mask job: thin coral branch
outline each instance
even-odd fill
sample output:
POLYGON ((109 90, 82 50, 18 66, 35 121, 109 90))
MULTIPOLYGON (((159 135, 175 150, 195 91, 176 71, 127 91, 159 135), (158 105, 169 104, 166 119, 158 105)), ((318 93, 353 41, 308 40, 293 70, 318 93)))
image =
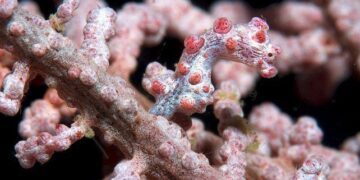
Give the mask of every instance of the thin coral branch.
POLYGON ((25 141, 21 141, 16 144, 15 148, 16 152, 16 156, 19 161, 21 166, 25 168, 31 168, 35 163, 37 161, 43 164, 50 159, 54 152, 64 151, 70 147, 70 145, 82 138, 86 133, 88 128, 86 123, 79 122, 75 122, 69 129, 67 126, 61 124, 56 126, 54 136, 46 132, 43 132, 35 136, 30 137, 25 141))
POLYGON ((192 34, 200 34, 207 30, 206 29, 210 27, 215 19, 202 10, 192 5, 189 0, 176 0, 172 1, 164 0, 146 0, 145 2, 151 7, 155 10, 164 15, 162 16, 167 18, 169 25, 169 32, 180 37, 184 38, 192 34))
POLYGON ((1 65, 0 66, 0 87, 2 87, 3 81, 6 76, 10 71, 8 68, 1 65))
POLYGON ((130 75, 135 69, 137 64, 136 59, 140 52, 140 48, 144 43, 149 45, 154 44, 158 44, 162 39, 165 34, 167 27, 167 21, 158 13, 150 8, 149 6, 142 4, 128 3, 130 4, 125 5, 122 9, 118 11, 116 25, 116 36, 112 38, 109 45, 111 53, 112 64, 109 70, 112 73, 117 74, 121 76, 125 79, 128 79, 130 75))
POLYGON ((54 15, 50 17, 50 23, 54 29, 61 32, 64 31, 64 24, 70 20, 73 16, 74 11, 76 10, 79 5, 79 0, 64 0, 62 4, 58 7, 57 11, 54 15))
POLYGON ((78 7, 74 12, 76 15, 71 18, 68 22, 64 24, 64 34, 70 39, 79 47, 80 47, 84 39, 83 28, 84 28, 86 24, 86 20, 89 12, 94 9, 100 7, 104 7, 105 3, 101 0, 80 0, 79 3, 78 7))
POLYGON ((360 154, 360 133, 358 133, 353 137, 349 138, 346 140, 345 141, 342 145, 342 150, 352 153, 356 154, 360 154))
POLYGON ((72 108, 68 107, 64 101, 58 95, 56 89, 48 89, 43 99, 34 101, 30 107, 26 108, 23 119, 19 125, 19 132, 24 138, 28 138, 32 136, 35 136, 42 132, 46 132, 52 134, 55 132, 57 124, 59 124, 61 119, 64 117, 70 117, 74 115, 76 111, 76 108, 72 108))
POLYGON ((291 1, 287 2, 275 5, 270 8, 266 9, 264 13, 265 17, 268 17, 270 26, 274 28, 283 32, 297 34, 295 33, 300 33, 309 30, 315 29, 325 24, 325 18, 321 8, 313 3, 305 2, 298 2, 291 1))
MULTIPOLYGON (((100 70, 105 70, 109 67, 109 63, 108 59, 110 58, 110 53, 106 43, 108 39, 115 34, 115 28, 114 26, 116 13, 111 9, 107 8, 102 10, 96 9, 91 11, 87 18, 87 23, 84 29, 84 40, 81 46, 80 50, 87 58, 91 57, 100 70)), ((74 73, 74 76, 77 76, 79 72, 75 69, 70 73, 74 73)), ((81 74, 80 77, 81 79, 81 74)), ((88 77, 83 77, 86 78, 88 77)))
POLYGON ((305 72, 312 68, 320 66, 328 62, 329 58, 339 54, 341 50, 341 48, 331 32, 323 29, 315 29, 310 31, 306 31, 298 36, 293 36, 287 37, 283 35, 278 32, 270 32, 270 37, 273 43, 277 45, 282 49, 282 53, 277 57, 276 62, 277 62, 276 66, 279 70, 280 73, 295 72, 305 72))
POLYGON ((47 101, 43 100, 40 100, 33 102, 30 108, 26 109, 25 112, 24 118, 20 124, 19 125, 19 132, 22 137, 27 138, 32 137, 30 136, 35 136, 42 132, 47 132, 51 134, 55 132, 57 124, 59 124, 60 120, 60 113, 47 101))
POLYGON ((19 60, 14 64, 12 72, 5 77, 3 81, 3 89, 1 93, 0 91, 0 112, 1 112, 8 115, 14 115, 18 112, 20 107, 21 101, 27 89, 27 86, 28 82, 31 77, 30 64, 28 60, 19 60))

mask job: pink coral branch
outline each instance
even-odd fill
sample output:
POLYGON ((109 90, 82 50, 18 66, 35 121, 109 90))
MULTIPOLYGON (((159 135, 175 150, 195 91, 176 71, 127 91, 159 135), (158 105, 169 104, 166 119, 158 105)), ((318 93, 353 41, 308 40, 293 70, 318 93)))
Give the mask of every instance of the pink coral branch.
POLYGON ((360 154, 360 133, 358 133, 353 137, 349 138, 346 140, 345 141, 342 145, 342 150, 352 153, 356 154, 360 154))
POLYGON ((295 124, 289 129, 287 133, 288 139, 291 144, 320 144, 323 137, 323 133, 319 127, 318 127, 315 119, 310 117, 304 116, 299 118, 295 124))
POLYGON ((324 11, 329 18, 333 21, 333 25, 336 30, 338 34, 338 38, 342 41, 344 47, 351 52, 352 57, 357 65, 356 70, 359 71, 359 62, 360 56, 359 51, 360 47, 360 43, 359 39, 360 35, 360 24, 358 20, 360 16, 359 9, 360 9, 360 5, 359 1, 345 0, 335 0, 324 3, 324 8, 323 6, 324 11))
POLYGON ((202 10, 192 5, 189 0, 176 0, 172 1, 164 0, 146 0, 146 4, 147 4, 155 10, 162 14, 165 18, 166 17, 169 24, 169 29, 170 33, 174 34, 182 38, 184 38, 192 34, 200 34, 207 30, 206 29, 210 27, 215 19, 202 10))
POLYGON ((0 18, 3 19, 7 18, 11 16, 15 8, 17 7, 18 3, 16 0, 2 0, 0 3, 0 18))
POLYGON ((269 19, 269 25, 275 29, 280 30, 283 32, 292 33, 301 33, 305 31, 315 29, 325 24, 325 20, 326 20, 325 16, 322 11, 321 7, 318 6, 312 3, 306 2, 299 2, 290 1, 279 4, 280 5, 275 5, 265 11, 264 15, 269 19))
POLYGON ((12 73, 9 74, 4 78, 3 83, 3 89, 1 93, 0 91, 0 112, 1 112, 8 115, 15 115, 19 110, 22 98, 27 89, 27 85, 28 81, 31 77, 30 65, 28 60, 19 60, 14 64, 12 73))
POLYGON ((1 65, 0 66, 0 87, 2 87, 3 81, 6 76, 10 71, 8 68, 1 65))
POLYGON ((67 37, 71 39, 78 47, 80 47, 84 38, 83 30, 84 26, 85 28, 87 16, 90 11, 99 7, 104 7, 105 5, 103 1, 99 0, 80 0, 79 3, 78 8, 75 10, 74 15, 65 25, 65 29, 64 32, 66 36, 67 37))
POLYGON ((112 63, 109 69, 109 72, 119 75, 125 79, 128 79, 130 75, 135 69, 137 64, 136 59, 139 54, 141 46, 145 43, 150 45, 154 44, 158 44, 162 39, 165 34, 167 27, 167 23, 163 17, 158 13, 150 8, 149 6, 142 4, 129 3, 122 8, 117 14, 116 29, 116 34, 114 38, 112 38, 109 44, 110 48, 111 56, 112 63))
POLYGON ((135 156, 133 159, 129 160, 124 160, 115 166, 113 175, 112 180, 120 180, 129 179, 140 180, 144 170, 146 169, 145 165, 146 165, 141 159, 135 156))
POLYGON ((23 9, 33 14, 40 15, 41 15, 41 12, 39 7, 37 3, 33 1, 29 0, 30 1, 24 1, 20 2, 19 6, 23 9))
POLYGON ((77 109, 68 107, 64 101, 58 95, 56 89, 48 89, 43 99, 34 101, 25 111, 23 119, 19 125, 19 132, 24 138, 28 138, 32 136, 35 136, 42 132, 47 132, 53 134, 55 131, 57 124, 59 124, 62 117, 68 117, 73 116, 77 109))
POLYGON ((50 19, 50 22, 55 29, 58 30, 63 30, 56 27, 62 26, 72 18, 73 16, 74 11, 76 10, 79 5, 79 0, 64 0, 62 4, 58 7, 57 11, 55 14, 55 16, 50 19))
POLYGON ((274 104, 270 103, 264 103, 252 109, 252 111, 249 116, 249 121, 252 126, 260 133, 264 133, 267 138, 268 138, 269 144, 271 148, 276 153, 278 149, 284 145, 284 142, 282 142, 282 137, 285 132, 292 126, 292 122, 290 118, 287 114, 282 113, 274 104))
POLYGON ((247 173, 246 177, 251 178, 263 179, 274 180, 290 179, 294 172, 294 166, 285 159, 277 158, 272 158, 255 154, 247 154, 247 162, 248 164, 246 168, 247 173))
POLYGON ((269 36, 272 39, 272 43, 278 45, 282 49, 282 53, 276 58, 276 67, 279 69, 280 73, 293 72, 303 72, 309 69, 325 64, 332 57, 339 54, 341 49, 339 44, 331 32, 323 29, 314 29, 316 30, 307 31, 303 33, 298 36, 293 36, 287 37, 277 32, 270 32, 269 36))
POLYGON ((56 131, 55 130, 58 123, 59 125, 60 117, 61 117, 59 111, 58 111, 47 101, 43 100, 39 100, 32 103, 31 107, 25 110, 25 114, 24 118, 20 124, 19 125, 19 132, 23 138, 28 138, 33 136, 37 136, 39 133, 43 132, 47 132, 51 134, 56 131))
POLYGON ((337 55, 329 58, 327 63, 323 64, 323 65, 313 69, 296 77, 296 85, 298 93, 301 99, 313 105, 320 105, 325 103, 329 101, 334 94, 336 89, 342 81, 349 77, 350 73, 350 58, 348 53, 337 55))
POLYGON ((242 151, 245 149, 247 142, 247 137, 235 128, 230 127, 226 129, 223 133, 223 137, 225 140, 224 144, 221 148, 219 153, 224 163, 223 165, 218 168, 224 173, 225 177, 225 179, 236 179, 235 177, 239 178, 240 179, 245 179, 246 156, 244 152, 242 151))
POLYGON ((80 122, 76 122, 69 128, 66 126, 61 124, 56 126, 54 136, 46 132, 39 133, 38 135, 30 137, 25 141, 21 141, 16 144, 15 148, 16 152, 16 156, 19 161, 21 166, 25 168, 31 168, 35 163, 37 161, 43 164, 49 160, 54 152, 64 151, 70 147, 70 145, 82 138, 85 134, 87 130, 87 124, 80 122))
MULTIPOLYGON (((279 158, 289 161, 295 166, 304 165, 294 175, 294 177, 299 179, 312 176, 316 177, 322 173, 324 174, 320 175, 329 179, 339 179, 343 178, 356 179, 360 177, 360 173, 356 171, 360 169, 359 159, 353 154, 336 151, 336 150, 322 146, 320 143, 322 139, 322 132, 313 118, 307 117, 300 117, 298 121, 295 124, 283 129, 279 128, 281 134, 279 133, 276 139, 282 143, 277 144, 274 154, 277 154, 279 158), (327 171, 327 164, 331 168, 327 171)), ((267 113, 275 118, 279 119, 285 115, 279 112, 275 105, 268 104, 264 104, 256 108, 251 114, 250 119, 252 123, 259 122, 267 113), (274 109, 269 113, 266 108, 270 108, 274 109)), ((275 136, 270 134, 271 129, 261 128, 258 123, 253 125, 257 128, 259 133, 264 133, 269 139, 271 144, 275 136)), ((266 125, 269 127, 276 127, 279 123, 273 123, 276 121, 271 121, 266 125)), ((265 123, 267 119, 263 119, 263 123, 265 123)))
POLYGON ((322 157, 319 157, 314 155, 309 157, 304 162, 302 166, 296 173, 294 178, 293 179, 297 180, 316 179, 326 179, 328 175, 330 170, 328 164, 325 162, 324 161, 322 157))
MULTIPOLYGON (((95 9, 90 12, 87 18, 87 23, 84 29, 84 40, 81 46, 80 52, 81 50, 85 57, 91 57, 99 69, 106 70, 109 66, 109 61, 110 53, 106 43, 109 38, 115 34, 115 26, 114 26, 116 15, 112 9, 108 8, 104 8, 102 9, 95 9)), ((77 76, 79 72, 75 69, 70 73, 74 73, 74 76, 77 76)), ((81 74, 80 77, 81 79, 81 74)), ((88 77, 83 77, 86 78, 88 77)))

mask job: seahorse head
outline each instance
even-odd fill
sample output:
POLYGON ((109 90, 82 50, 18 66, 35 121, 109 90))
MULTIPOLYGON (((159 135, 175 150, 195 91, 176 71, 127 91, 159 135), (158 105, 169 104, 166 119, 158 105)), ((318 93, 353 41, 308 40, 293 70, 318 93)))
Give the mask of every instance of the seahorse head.
POLYGON ((267 32, 269 29, 269 27, 265 21, 258 17, 254 17, 248 24, 244 25, 234 25, 226 18, 219 18, 214 22, 213 31, 224 36, 223 38, 224 50, 223 56, 227 59, 238 62, 244 63, 248 65, 256 67, 259 71, 262 76, 266 78, 271 78, 277 74, 277 70, 274 65, 275 58, 280 52, 279 48, 271 44, 267 32))

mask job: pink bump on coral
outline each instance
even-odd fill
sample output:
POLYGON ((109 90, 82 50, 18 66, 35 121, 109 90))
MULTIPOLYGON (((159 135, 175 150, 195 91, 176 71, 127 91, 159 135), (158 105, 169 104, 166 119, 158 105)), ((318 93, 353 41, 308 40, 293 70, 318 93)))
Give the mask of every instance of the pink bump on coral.
POLYGON ((183 166, 187 169, 196 169, 199 165, 200 164, 198 159, 198 155, 196 153, 192 152, 190 153, 186 153, 182 158, 181 162, 183 166))
POLYGON ((79 68, 75 67, 71 67, 67 70, 69 71, 67 72, 69 77, 72 79, 74 79, 79 78, 81 71, 79 68))
POLYGON ((0 3, 0 18, 3 19, 9 18, 12 14, 14 10, 17 6, 18 5, 18 1, 16 0, 1 0, 0 3))
POLYGON ((175 154, 175 149, 171 143, 172 142, 163 142, 165 143, 161 144, 158 150, 159 154, 164 157, 167 158, 171 158, 171 156, 175 154))
POLYGON ((318 156, 311 156, 306 159, 301 167, 296 173, 294 178, 292 179, 296 180, 300 180, 317 179, 327 179, 330 169, 329 166, 322 157, 318 156))
POLYGON ((11 34, 16 37, 23 35, 25 32, 24 27, 20 24, 18 22, 14 22, 10 24, 9 23, 9 28, 10 34, 11 34))
POLYGON ((103 87, 102 87, 100 91, 101 97, 107 102, 111 102, 115 100, 118 96, 117 97, 117 93, 115 89, 111 87, 105 87, 107 86, 103 87))
POLYGON ((82 69, 81 73, 80 74, 79 78, 82 82, 83 83, 86 85, 90 86, 94 85, 97 81, 97 79, 96 72, 91 69, 87 68, 86 69, 82 69))
POLYGON ((322 138, 323 134, 321 130, 318 126, 314 118, 305 116, 304 117, 300 117, 298 120, 289 131, 289 137, 290 143, 295 144, 317 144, 321 143, 322 138))
POLYGON ((152 82, 151 87, 151 91, 156 94, 163 94, 165 90, 165 85, 160 82, 156 80, 152 82))
POLYGON ((32 47, 32 51, 33 55, 40 58, 45 55, 47 51, 47 47, 45 45, 38 43, 36 45, 35 43, 32 47))

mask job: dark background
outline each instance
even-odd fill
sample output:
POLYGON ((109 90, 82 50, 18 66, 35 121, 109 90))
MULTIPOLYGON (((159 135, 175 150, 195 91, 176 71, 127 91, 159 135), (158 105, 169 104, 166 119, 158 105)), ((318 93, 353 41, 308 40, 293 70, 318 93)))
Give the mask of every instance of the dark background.
MULTIPOLYGON (((331 101, 328 103, 319 107, 312 106, 300 101, 295 94, 294 79, 294 75, 288 75, 283 77, 276 77, 272 79, 262 79, 257 83, 256 88, 248 97, 244 99, 244 108, 245 114, 248 114, 252 107, 265 101, 269 101, 273 102, 277 105, 285 112, 289 114, 293 117, 297 117, 301 115, 309 115, 316 118, 325 135, 323 143, 328 146, 337 148, 345 138, 354 135, 360 128, 359 118, 360 86, 358 77, 352 77, 341 83, 331 101)), ((0 179, 99 179, 103 178, 102 167, 104 156, 99 147, 94 140, 88 139, 84 139, 72 145, 70 149, 64 152, 56 153, 49 162, 43 165, 36 164, 32 169, 25 170, 20 167, 15 156, 14 146, 21 138, 18 134, 17 127, 22 118, 22 112, 16 116, 11 118, 0 114, 0 179)), ((141 78, 147 64, 153 61, 158 61, 172 69, 180 56, 183 48, 182 42, 174 38, 166 37, 161 45, 151 48, 143 48, 139 61, 139 67, 132 77, 134 84, 140 88, 141 78)), ((32 87, 26 96, 24 101, 22 110, 30 105, 31 101, 42 97, 46 89, 45 85, 32 87)), ((207 112, 196 116, 201 118, 205 122, 208 129, 215 132, 217 121, 212 114, 212 108, 210 105, 207 112)), ((40 5, 42 12, 47 16, 51 13, 55 12, 56 8, 52 0, 36 0, 40 5)), ((248 0, 249 4, 255 8, 262 8, 280 0, 271 1, 255 0, 248 0)), ((213 1, 207 0, 193 0, 192 2, 198 6, 207 10, 213 1)), ((110 7, 117 9, 128 1, 114 0, 108 2, 110 7)))

